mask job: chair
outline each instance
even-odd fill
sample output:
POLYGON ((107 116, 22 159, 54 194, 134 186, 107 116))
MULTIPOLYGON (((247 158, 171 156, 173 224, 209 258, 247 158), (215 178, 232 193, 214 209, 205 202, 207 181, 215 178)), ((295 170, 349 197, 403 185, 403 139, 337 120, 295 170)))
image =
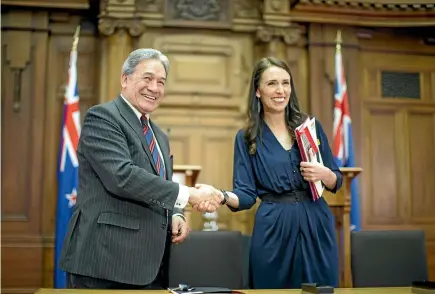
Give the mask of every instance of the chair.
POLYGON ((249 235, 242 235, 243 249, 243 288, 241 289, 251 289, 250 272, 250 268, 249 270, 250 264, 249 257, 251 236, 249 235))
POLYGON ((409 231, 363 231, 351 233, 351 263, 353 287, 400 287, 411 286, 413 281, 420 281, 428 279, 428 269, 426 256, 425 239, 424 231, 418 230, 413 230, 409 231))
POLYGON ((169 266, 169 283, 170 287, 176 287, 180 284, 188 284, 197 287, 223 287, 233 289, 241 289, 243 286, 243 248, 241 232, 231 231, 192 231, 186 240, 182 243, 177 245, 171 246, 171 252, 169 266))

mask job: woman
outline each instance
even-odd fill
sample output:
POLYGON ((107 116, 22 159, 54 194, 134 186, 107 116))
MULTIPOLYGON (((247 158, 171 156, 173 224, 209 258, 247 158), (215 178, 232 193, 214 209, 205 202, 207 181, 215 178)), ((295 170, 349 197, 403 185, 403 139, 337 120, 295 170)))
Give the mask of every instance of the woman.
POLYGON ((317 135, 320 142, 320 149, 324 165, 302 162, 299 149, 295 140, 294 130, 308 117, 300 111, 291 73, 287 65, 276 58, 268 57, 259 61, 254 69, 249 97, 248 123, 246 128, 236 134, 234 161, 234 191, 225 193, 227 205, 234 211, 249 209, 256 203, 257 195, 262 201, 257 212, 251 241, 250 258, 250 268, 252 288, 268 289, 277 288, 300 288, 302 283, 316 283, 338 287, 338 255, 334 217, 323 197, 313 202, 308 182, 322 181, 326 189, 334 193, 342 186, 342 175, 333 159, 327 138, 320 124, 316 122, 317 135))

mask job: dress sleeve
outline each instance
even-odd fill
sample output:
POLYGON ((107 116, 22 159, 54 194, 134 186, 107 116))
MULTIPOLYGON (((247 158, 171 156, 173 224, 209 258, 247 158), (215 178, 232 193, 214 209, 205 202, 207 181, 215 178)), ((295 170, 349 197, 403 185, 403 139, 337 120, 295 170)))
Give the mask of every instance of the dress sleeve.
POLYGON ((334 160, 331 149, 329 145, 328 139, 319 121, 316 120, 316 129, 318 137, 320 144, 320 150, 322 157, 324 166, 328 167, 330 170, 336 174, 337 178, 336 184, 334 188, 332 189, 325 187, 325 189, 333 193, 335 193, 341 188, 343 179, 342 174, 339 168, 334 160))
POLYGON ((255 176, 253 170, 253 166, 251 160, 251 155, 249 154, 247 145, 244 139, 243 131, 239 131, 236 136, 234 150, 233 184, 233 192, 239 199, 239 207, 235 208, 228 206, 232 211, 239 211, 249 209, 256 203, 257 193, 255 176))

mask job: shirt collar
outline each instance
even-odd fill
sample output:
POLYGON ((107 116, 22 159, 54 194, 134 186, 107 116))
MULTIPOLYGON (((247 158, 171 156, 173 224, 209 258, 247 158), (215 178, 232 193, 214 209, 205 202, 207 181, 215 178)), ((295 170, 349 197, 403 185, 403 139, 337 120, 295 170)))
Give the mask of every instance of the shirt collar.
MULTIPOLYGON (((120 95, 127 104, 134 112, 138 119, 141 120, 142 114, 143 113, 141 113, 130 103, 128 99, 126 99, 122 94, 120 95)), ((145 115, 149 121, 149 114, 145 114, 145 115)))

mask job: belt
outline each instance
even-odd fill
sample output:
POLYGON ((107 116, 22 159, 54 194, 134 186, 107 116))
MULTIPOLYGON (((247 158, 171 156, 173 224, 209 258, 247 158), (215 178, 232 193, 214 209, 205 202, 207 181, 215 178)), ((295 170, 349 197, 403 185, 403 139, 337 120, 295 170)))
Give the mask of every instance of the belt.
POLYGON ((311 194, 309 190, 304 190, 300 191, 292 191, 280 193, 267 193, 259 196, 259 198, 263 201, 282 203, 296 203, 312 199, 311 194))

